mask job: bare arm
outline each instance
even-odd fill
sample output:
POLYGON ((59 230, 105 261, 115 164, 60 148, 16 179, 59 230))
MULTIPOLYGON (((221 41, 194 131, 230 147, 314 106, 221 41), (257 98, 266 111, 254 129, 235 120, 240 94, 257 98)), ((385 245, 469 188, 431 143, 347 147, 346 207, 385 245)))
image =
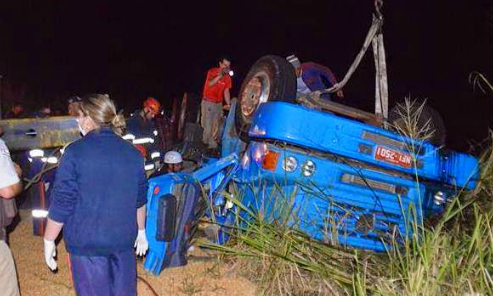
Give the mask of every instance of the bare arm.
POLYGON ((146 205, 143 205, 143 206, 137 209, 137 222, 138 228, 139 230, 143 230, 145 229, 146 215, 146 205))
MULTIPOLYGON (((0 197, 2 198, 9 199, 14 197, 21 193, 23 189, 22 181, 20 180, 17 183, 1 188, 0 189, 0 197)), ((22 170, 21 170, 20 166, 15 163, 12 163, 16 173, 19 178, 20 179, 21 178, 22 174, 22 170)))
POLYGON ((224 97, 225 101, 228 106, 231 104, 230 92, 228 88, 227 87, 224 91, 224 97))
POLYGON ((0 188, 0 196, 1 198, 10 199, 18 195, 22 190, 23 189, 22 182, 18 182, 18 183, 2 188, 0 188))
POLYGON ((61 231, 62 227, 63 227, 63 223, 60 223, 48 218, 45 232, 44 239, 48 240, 49 241, 55 241, 61 231))
POLYGON ((222 72, 218 72, 220 73, 215 77, 209 80, 208 85, 210 87, 211 87, 219 81, 223 76, 222 72))

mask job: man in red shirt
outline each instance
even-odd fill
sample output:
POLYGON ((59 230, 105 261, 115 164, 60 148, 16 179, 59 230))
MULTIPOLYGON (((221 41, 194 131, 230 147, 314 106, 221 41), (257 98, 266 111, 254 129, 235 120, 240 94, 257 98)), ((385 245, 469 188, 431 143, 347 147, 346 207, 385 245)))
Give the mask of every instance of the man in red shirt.
POLYGON ((230 105, 230 90, 232 86, 232 81, 229 73, 230 69, 230 60, 227 58, 222 58, 219 62, 219 67, 212 68, 208 71, 203 92, 203 98, 201 104, 201 125, 204 129, 203 136, 203 141, 208 147, 213 149, 217 148, 217 137, 218 125, 223 107, 222 103, 224 98, 225 104, 224 108, 228 109, 230 105))

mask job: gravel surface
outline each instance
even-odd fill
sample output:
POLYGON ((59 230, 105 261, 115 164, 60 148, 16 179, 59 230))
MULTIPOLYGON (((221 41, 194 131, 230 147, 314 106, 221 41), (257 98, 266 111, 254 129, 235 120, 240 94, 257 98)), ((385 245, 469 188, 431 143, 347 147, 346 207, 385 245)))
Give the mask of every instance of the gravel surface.
MULTIPOLYGON (((142 261, 138 260, 138 275, 151 285, 158 295, 218 295, 241 296, 258 295, 255 285, 247 280, 238 276, 225 265, 217 261, 215 257, 196 247, 190 254, 188 266, 164 270, 159 276, 148 275, 142 268, 142 261)), ((21 220, 10 235, 10 243, 16 264, 22 296, 33 295, 75 295, 72 285, 70 273, 68 269, 68 256, 62 241, 57 247, 59 271, 54 275, 44 263, 43 254, 43 243, 41 238, 32 235, 32 224, 29 211, 23 210, 20 212, 21 220)), ((138 295, 155 296, 143 281, 138 280, 138 295)))

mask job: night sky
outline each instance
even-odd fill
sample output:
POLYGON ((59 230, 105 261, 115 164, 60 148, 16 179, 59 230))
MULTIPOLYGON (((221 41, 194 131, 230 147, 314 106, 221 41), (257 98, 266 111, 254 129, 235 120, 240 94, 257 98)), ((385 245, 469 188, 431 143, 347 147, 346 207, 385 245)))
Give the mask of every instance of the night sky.
MULTIPOLYGON (((230 56, 235 73, 233 95, 237 94, 242 79, 252 64, 262 55, 271 54, 285 56, 296 53, 302 61, 313 61, 329 66, 341 80, 359 50, 371 24, 372 0, 316 1, 307 0, 221 1, 143 1, 126 4, 118 2, 15 0, 0 4, 0 72, 4 81, 27 84, 27 104, 34 107, 44 103, 59 106, 69 95, 99 92, 109 93, 126 112, 135 110, 146 96, 153 95, 168 106, 172 98, 186 92, 201 93, 206 71, 216 64, 217 58, 224 54, 230 56)), ((493 80, 493 3, 489 1, 386 1, 384 5, 384 36, 386 45, 391 105, 403 100, 406 95, 416 98, 428 98, 428 102, 443 115, 448 132, 448 145, 454 149, 467 150, 470 142, 479 141, 487 136, 488 128, 493 126, 493 95, 474 92, 467 76, 473 71, 480 71, 493 80)), ((374 77, 373 58, 370 51, 345 89, 346 104, 373 112, 374 96, 374 77)))

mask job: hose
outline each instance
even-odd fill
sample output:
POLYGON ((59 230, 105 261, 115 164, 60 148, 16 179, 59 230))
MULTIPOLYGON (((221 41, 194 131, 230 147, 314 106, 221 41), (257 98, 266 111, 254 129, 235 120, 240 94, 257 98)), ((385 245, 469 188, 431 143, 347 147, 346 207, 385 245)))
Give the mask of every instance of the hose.
POLYGON ((159 296, 159 295, 152 286, 152 285, 143 278, 139 276, 137 276, 137 280, 138 279, 144 283, 149 289, 154 296, 159 296))
MULTIPOLYGON (((43 174, 44 174, 58 167, 58 163, 51 166, 47 166, 50 164, 47 162, 45 162, 42 167, 40 172, 39 172, 32 178, 31 179, 25 178, 23 179, 28 183, 24 186, 24 190, 25 190, 29 189, 32 185, 40 181, 43 174)), ((51 157, 61 149, 57 148, 49 154, 48 158, 51 157)))

